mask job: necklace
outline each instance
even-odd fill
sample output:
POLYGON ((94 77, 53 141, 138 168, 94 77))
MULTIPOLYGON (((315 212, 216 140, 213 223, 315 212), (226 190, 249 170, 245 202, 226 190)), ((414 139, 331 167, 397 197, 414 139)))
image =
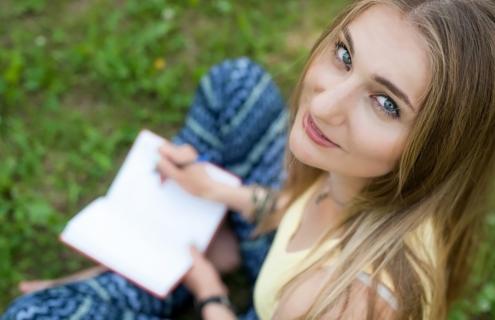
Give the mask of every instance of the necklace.
POLYGON ((326 198, 329 196, 330 192, 330 185, 327 181, 327 183, 323 191, 320 192, 317 196, 315 200, 315 204, 318 205, 326 198))
POLYGON ((317 195, 316 199, 315 200, 315 204, 318 205, 319 205, 320 202, 329 196, 329 191, 325 191, 317 195))
MULTIPOLYGON (((322 191, 317 195, 315 200, 315 204, 318 205, 325 199, 328 197, 329 197, 331 189, 330 186, 330 184, 327 180, 327 183, 323 191, 322 191)), ((345 205, 345 203, 338 201, 335 198, 334 200, 339 206, 344 207, 345 205)))

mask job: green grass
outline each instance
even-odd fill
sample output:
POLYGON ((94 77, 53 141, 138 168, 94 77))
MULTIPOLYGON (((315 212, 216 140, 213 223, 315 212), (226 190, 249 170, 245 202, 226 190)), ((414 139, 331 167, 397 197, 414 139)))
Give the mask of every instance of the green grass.
MULTIPOLYGON (((298 76, 311 45, 345 1, 251 0, 236 1, 222 0, 201 1, 129 0, 125 1, 93 0, 70 1, 54 0, 2 0, 0 6, 0 157, 0 311, 18 294, 16 285, 19 280, 60 276, 92 264, 59 243, 58 235, 68 219, 92 199, 105 193, 138 131, 145 127, 169 138, 181 124, 200 76, 213 64, 226 58, 248 56, 264 65, 273 75, 287 97, 298 76)), ((484 286, 473 302, 453 311, 451 319, 467 319, 468 312, 479 314, 493 310, 495 305, 495 279, 484 286)), ((234 276, 227 279, 234 287, 234 299, 241 303, 245 294, 242 277, 234 276)))

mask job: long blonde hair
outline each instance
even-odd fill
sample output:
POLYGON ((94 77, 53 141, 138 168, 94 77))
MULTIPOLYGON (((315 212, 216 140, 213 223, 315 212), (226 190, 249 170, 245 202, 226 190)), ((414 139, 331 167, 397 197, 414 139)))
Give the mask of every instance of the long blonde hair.
MULTIPOLYGON (((382 4, 396 7, 414 24, 427 42, 430 53, 431 79, 419 113, 409 135, 403 154, 393 170, 387 174, 373 179, 353 200, 338 227, 328 231, 320 244, 331 238, 337 229, 345 231, 338 246, 317 259, 315 264, 303 267, 281 291, 305 273, 321 267, 332 256, 335 250, 339 250, 335 264, 335 276, 328 281, 303 319, 317 319, 345 296, 359 271, 370 265, 374 269, 373 277, 386 270, 393 282, 399 307, 396 319, 444 319, 451 304, 464 294, 483 233, 484 221, 491 206, 489 195, 495 192, 495 37, 495 4, 491 0, 362 0, 350 4, 333 22, 314 45, 302 74, 294 90, 291 102, 291 125, 294 120, 301 91, 301 83, 312 60, 327 45, 332 45, 339 31, 370 6, 382 4), (417 254, 417 248, 412 249, 406 237, 427 221, 431 221, 433 227, 435 260, 429 260, 417 254), (427 295, 427 286, 432 292, 427 295)), ((256 231, 263 232, 276 228, 287 208, 322 174, 321 170, 310 167, 300 162, 287 149, 286 160, 287 179, 282 191, 291 198, 287 205, 266 218, 256 231)), ((372 306, 368 305, 368 318, 375 318, 372 306)))

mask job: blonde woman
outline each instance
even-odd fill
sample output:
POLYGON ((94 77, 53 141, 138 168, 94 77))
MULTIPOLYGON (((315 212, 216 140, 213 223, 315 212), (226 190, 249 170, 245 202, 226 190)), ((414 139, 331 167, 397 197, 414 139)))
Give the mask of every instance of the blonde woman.
MULTIPOLYGON (((260 179, 244 180, 245 186, 233 189, 209 180, 200 163, 183 167, 175 164, 194 161, 204 144, 165 144, 161 150, 160 172, 196 195, 226 203, 245 222, 259 222, 256 232, 259 240, 276 229, 275 238, 257 279, 254 292, 255 312, 248 313, 244 319, 444 319, 451 304, 463 295, 481 232, 494 177, 495 151, 495 3, 487 0, 434 0, 430 1, 384 0, 361 0, 353 3, 337 17, 315 44, 294 93, 290 110, 290 130, 285 161, 287 177, 278 196, 271 190, 253 183, 273 175, 268 169, 260 179)), ((202 318, 219 320, 236 318, 217 268, 235 265, 237 248, 228 236, 215 242, 212 251, 205 256, 192 248, 194 266, 184 279, 184 284, 194 296, 202 318)), ((18 315, 29 309, 30 297, 15 302, 7 315, 18 315)), ((91 308, 93 315, 108 314, 109 306, 97 301, 91 308)), ((276 155, 276 149, 254 149, 249 154, 276 155)), ((204 141, 211 141, 211 134, 224 129, 223 125, 202 133, 204 141)), ((253 137, 239 124, 239 131, 230 139, 253 137)), ((108 275, 84 284, 105 286, 108 275)), ((234 228, 243 249, 249 246, 240 231, 234 228)), ((239 146, 225 151, 233 158, 243 149, 239 146)), ((267 116, 283 119, 283 113, 262 111, 267 116)), ((237 81, 242 72, 232 72, 229 81, 237 81)), ((33 305, 40 305, 41 295, 33 294, 33 305)), ((217 106, 222 103, 210 98, 209 106, 217 106)), ((229 169, 242 171, 248 167, 237 165, 229 169)), ((116 306, 123 302, 111 295, 116 306)), ((85 288, 82 284, 66 288, 85 288)), ((206 93, 211 83, 204 82, 206 93)), ((253 261, 243 256, 246 265, 253 261)), ((155 318, 140 314, 141 319, 155 318)), ((247 98, 243 106, 253 102, 247 98)))
MULTIPOLYGON (((409 1, 405 0, 362 0, 354 3, 336 19, 315 44, 294 94, 287 160, 288 179, 281 193, 289 199, 287 204, 264 218, 258 232, 278 228, 277 234, 257 280, 254 295, 256 310, 260 319, 444 319, 452 302, 463 295, 490 196, 493 192, 495 154, 495 2, 486 0, 409 1)), ((185 282, 200 300, 227 293, 210 263, 193 250, 196 263, 185 282)), ((234 314, 223 303, 209 304, 202 308, 203 319, 234 319, 234 314)), ((185 184, 194 182, 185 178, 187 172, 176 171, 167 164, 163 170, 185 184)), ((228 201, 222 193, 216 199, 228 201)))

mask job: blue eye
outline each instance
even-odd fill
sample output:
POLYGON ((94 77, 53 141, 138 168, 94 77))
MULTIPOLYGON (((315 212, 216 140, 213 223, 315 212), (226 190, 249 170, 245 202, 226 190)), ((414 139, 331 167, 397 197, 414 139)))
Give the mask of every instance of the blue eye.
MULTIPOLYGON (((379 110, 387 116, 393 119, 397 119, 400 118, 400 109, 397 105, 391 98, 386 95, 377 95, 373 96, 378 103, 377 103, 379 110)), ((352 59, 349 51, 346 46, 343 42, 339 40, 335 45, 335 55, 337 60, 344 64, 347 71, 349 71, 351 67, 352 63, 352 59)))
POLYGON ((391 99, 387 96, 383 95, 379 95, 375 97, 380 107, 380 111, 386 113, 384 114, 394 119, 396 119, 400 117, 400 110, 396 103, 391 99))
POLYGON ((352 63, 352 59, 350 54, 347 48, 344 44, 344 43, 340 41, 336 43, 335 51, 336 57, 337 55, 338 60, 342 61, 346 67, 347 70, 349 70, 352 63))

